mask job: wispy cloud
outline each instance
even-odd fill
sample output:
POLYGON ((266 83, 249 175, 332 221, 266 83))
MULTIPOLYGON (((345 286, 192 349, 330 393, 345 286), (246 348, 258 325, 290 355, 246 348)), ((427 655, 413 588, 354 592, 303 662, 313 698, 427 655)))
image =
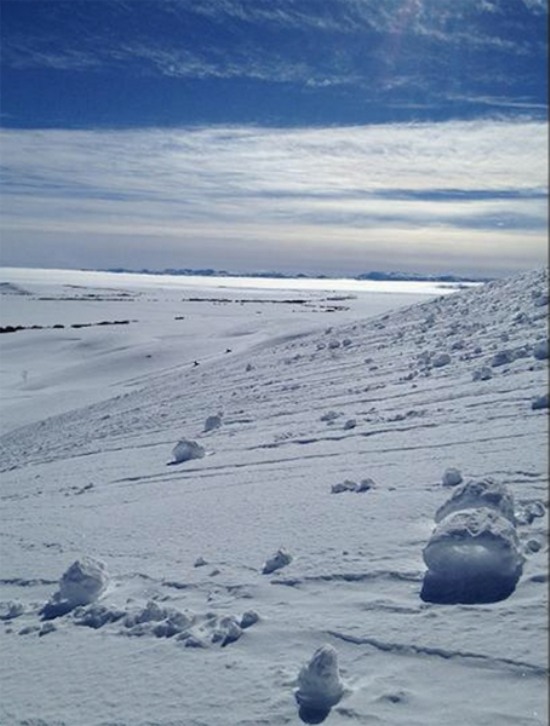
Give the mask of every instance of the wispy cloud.
POLYGON ((35 3, 36 22, 24 21, 7 13, 2 49, 5 68, 17 70, 44 69, 59 71, 123 73, 128 77, 152 76, 183 80, 242 79, 277 84, 294 84, 303 89, 354 89, 372 104, 421 108, 443 102, 514 108, 518 101, 535 110, 541 102, 547 43, 543 17, 548 11, 542 0, 516 0, 512 3, 477 0, 444 3, 439 0, 304 0, 175 0, 104 3, 91 0, 69 9, 69 3, 35 3), (524 99, 516 98, 523 88, 524 99))
POLYGON ((377 265, 417 268, 491 273, 540 264, 546 257, 547 200, 547 132, 543 123, 494 121, 293 130, 235 127, 142 131, 4 131, 3 264, 21 264, 63 251, 77 265, 93 259, 96 266, 124 264, 157 266, 209 266, 248 269, 261 267, 347 273, 377 265))

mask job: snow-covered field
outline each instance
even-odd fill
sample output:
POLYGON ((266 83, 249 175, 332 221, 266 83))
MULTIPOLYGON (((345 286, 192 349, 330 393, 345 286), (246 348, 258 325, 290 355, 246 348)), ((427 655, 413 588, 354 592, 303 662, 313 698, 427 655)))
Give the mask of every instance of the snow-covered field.
POLYGON ((197 360, 198 364, 210 363, 230 350, 234 354, 278 336, 302 332, 331 323, 361 319, 437 294, 453 291, 453 286, 428 283, 386 283, 341 281, 179 277, 56 270, 34 270, 0 267, 0 326, 45 327, 3 336, 0 363, 0 431, 110 397, 135 385, 139 386, 150 374, 175 369, 185 370, 197 360))
POLYGON ((377 289, 364 284, 177 279, 4 269, 0 276, 1 325, 25 328, 1 334, 0 381, 1 409, 0 724, 37 726, 198 726, 320 723, 476 726, 547 724, 548 455, 548 276, 540 271, 460 292, 415 285, 377 289), (425 578, 424 549, 434 579, 425 578))

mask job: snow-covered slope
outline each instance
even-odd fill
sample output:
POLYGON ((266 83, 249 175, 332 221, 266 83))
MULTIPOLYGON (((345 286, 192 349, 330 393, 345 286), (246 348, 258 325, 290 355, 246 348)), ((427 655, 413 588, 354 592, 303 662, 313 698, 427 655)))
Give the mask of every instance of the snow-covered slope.
POLYGON ((310 333, 295 332, 259 342, 255 347, 196 366, 145 378, 140 389, 12 431, 2 437, 2 492, 1 641, 2 723, 125 724, 189 725, 301 723, 295 696, 300 669, 324 643, 335 647, 345 692, 325 716, 328 723, 478 726, 546 724, 548 501, 548 410, 541 398, 548 389, 547 272, 534 272, 357 322, 310 333), (516 531, 525 564, 515 592, 499 602, 445 605, 422 601, 420 596, 425 570, 422 553, 435 526, 434 516, 453 491, 441 481, 448 467, 457 467, 465 480, 490 477, 505 485, 515 500, 516 531), (56 612, 74 560, 81 560, 70 572, 102 571, 91 603, 70 602, 56 612), (179 439, 196 442, 203 455, 182 461, 173 451, 179 439), (263 565, 278 552, 275 569, 263 565))

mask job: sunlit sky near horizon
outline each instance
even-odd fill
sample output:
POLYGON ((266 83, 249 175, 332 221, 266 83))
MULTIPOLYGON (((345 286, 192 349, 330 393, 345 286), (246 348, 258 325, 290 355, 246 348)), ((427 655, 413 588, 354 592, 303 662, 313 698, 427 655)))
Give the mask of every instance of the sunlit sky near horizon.
POLYGON ((371 270, 498 276, 547 263, 548 132, 547 127, 547 0, 1 0, 1 146, 3 166, 0 261, 1 265, 73 268, 213 268, 241 272, 268 270, 293 273, 352 275, 371 270))

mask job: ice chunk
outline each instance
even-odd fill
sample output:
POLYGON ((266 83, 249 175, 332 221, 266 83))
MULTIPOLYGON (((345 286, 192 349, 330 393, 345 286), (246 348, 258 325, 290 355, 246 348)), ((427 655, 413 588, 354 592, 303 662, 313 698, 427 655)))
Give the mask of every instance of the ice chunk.
POLYGON ((292 560, 292 556, 287 552, 281 548, 270 558, 264 563, 262 570, 262 574, 269 574, 288 565, 292 560))
POLYGON ((339 674, 337 652, 331 645, 324 645, 317 650, 309 661, 301 668, 298 678, 298 687, 295 693, 296 700, 300 707, 299 717, 306 723, 320 723, 325 720, 333 706, 341 699, 344 692, 344 685, 339 674))
POLYGON ((513 592, 521 574, 524 559, 520 552, 518 539, 513 524, 493 509, 483 507, 457 512, 442 520, 436 528, 423 552, 424 560, 429 569, 425 576, 420 597, 425 601, 444 603, 472 603, 495 602, 506 598, 513 592))
POLYGON ((484 507, 496 510, 511 522, 515 524, 514 503, 513 497, 504 485, 489 478, 479 480, 472 480, 458 486, 447 501, 438 509, 435 515, 435 523, 439 522, 454 512, 476 508, 484 507))
POLYGON ((172 452, 174 460, 173 463, 180 463, 194 459, 203 458, 205 454, 204 448, 194 441, 188 440, 183 438, 178 441, 172 452))
POLYGON ((446 469, 443 475, 442 480, 443 485, 448 486, 457 486, 462 483, 463 479, 460 470, 456 468, 451 467, 446 469))

